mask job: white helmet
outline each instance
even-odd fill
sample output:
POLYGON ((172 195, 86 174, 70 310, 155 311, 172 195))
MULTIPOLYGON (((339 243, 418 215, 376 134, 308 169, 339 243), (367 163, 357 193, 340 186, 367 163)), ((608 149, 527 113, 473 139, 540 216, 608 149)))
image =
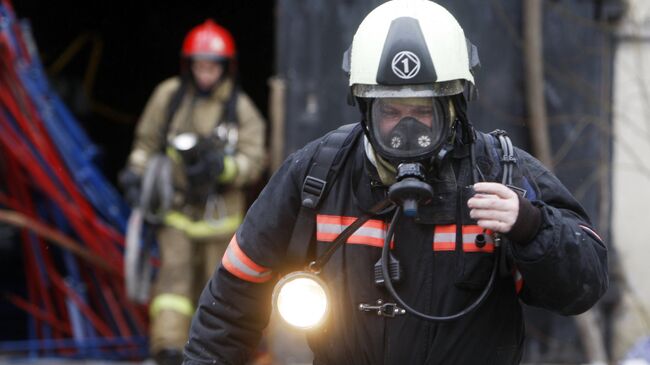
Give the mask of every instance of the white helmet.
POLYGON ((353 95, 359 97, 413 97, 446 96, 462 93, 468 81, 473 88, 474 80, 471 70, 473 64, 478 62, 478 58, 473 55, 471 65, 469 53, 476 50, 467 42, 463 30, 453 16, 445 9, 432 1, 424 0, 391 0, 379 6, 367 15, 358 28, 353 40, 348 58, 350 75, 349 80, 353 95))

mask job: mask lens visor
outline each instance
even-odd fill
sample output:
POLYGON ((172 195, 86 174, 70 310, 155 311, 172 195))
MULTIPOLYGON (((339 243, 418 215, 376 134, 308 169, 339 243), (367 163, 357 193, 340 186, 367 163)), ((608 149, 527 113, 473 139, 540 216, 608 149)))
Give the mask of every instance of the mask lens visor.
POLYGON ((433 98, 377 98, 372 104, 370 119, 375 142, 379 144, 379 152, 386 157, 396 159, 410 160, 427 156, 435 152, 442 143, 448 122, 441 102, 433 98))

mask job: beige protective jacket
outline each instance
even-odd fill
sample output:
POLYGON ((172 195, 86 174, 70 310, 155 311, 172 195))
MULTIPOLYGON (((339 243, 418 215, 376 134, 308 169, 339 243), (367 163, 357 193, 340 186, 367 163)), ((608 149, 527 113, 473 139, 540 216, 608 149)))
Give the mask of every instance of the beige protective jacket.
MULTIPOLYGON (((229 177, 225 187, 207 209, 212 212, 209 219, 204 219, 206 205, 190 206, 185 201, 186 184, 182 163, 173 157, 173 178, 175 191, 172 209, 165 218, 165 224, 184 230, 190 237, 199 238, 228 237, 232 235, 241 221, 245 206, 245 195, 242 189, 245 185, 254 182, 261 174, 266 164, 265 143, 265 122, 249 97, 240 90, 238 94, 236 108, 239 130, 235 152, 227 165, 234 174, 229 177)), ((170 101, 180 87, 181 81, 180 77, 172 77, 158 85, 148 102, 138 124, 131 154, 128 159, 129 167, 142 175, 150 158, 164 149, 163 135, 170 101)), ((193 132, 202 136, 209 136, 222 119, 234 84, 230 79, 226 79, 208 96, 198 96, 194 87, 187 87, 185 94, 170 123, 167 136, 167 142, 180 133, 193 132)))

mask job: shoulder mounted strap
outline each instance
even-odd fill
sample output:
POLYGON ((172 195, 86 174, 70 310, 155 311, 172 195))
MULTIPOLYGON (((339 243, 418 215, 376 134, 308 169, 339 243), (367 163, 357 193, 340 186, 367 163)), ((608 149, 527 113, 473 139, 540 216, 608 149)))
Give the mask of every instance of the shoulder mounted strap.
POLYGON ((516 163, 516 159, 514 156, 514 149, 511 140, 508 135, 506 131, 499 129, 490 132, 490 134, 497 139, 500 145, 502 153, 500 160, 500 162, 503 168, 502 182, 501 183, 505 185, 512 185, 512 173, 513 167, 516 163))
POLYGON ((224 118, 222 118, 224 122, 235 124, 239 123, 236 107, 239 94, 239 85, 235 82, 229 97, 228 101, 225 106, 224 118))
POLYGON ((350 145, 356 138, 361 130, 360 124, 356 123, 343 126, 325 136, 317 147, 312 159, 307 175, 304 180, 301 191, 301 206, 292 234, 288 249, 288 260, 292 265, 305 265, 309 247, 315 226, 317 208, 331 185, 337 177, 338 168, 334 168, 334 162, 338 160, 339 168, 348 157, 352 149, 350 145))
POLYGON ((507 186, 511 189, 525 197, 526 195, 526 190, 513 185, 513 172, 514 168, 517 163, 517 160, 514 154, 514 148, 511 140, 506 131, 499 129, 490 132, 490 135, 496 138, 500 145, 502 153, 500 160, 503 172, 501 183, 507 186))
POLYGON ((172 120, 182 101, 185 95, 187 89, 188 81, 183 77, 177 90, 175 90, 168 102, 165 117, 164 125, 161 131, 162 135, 162 139, 161 148, 160 152, 165 153, 167 146, 167 136, 172 120))
MULTIPOLYGON (((301 194, 301 198, 302 206, 307 208, 314 209, 318 206, 323 195, 328 186, 328 176, 331 172, 336 173, 333 168, 334 161, 339 154, 344 152, 346 156, 342 156, 342 161, 347 158, 350 149, 342 149, 345 144, 349 144, 354 137, 352 132, 357 124, 349 124, 341 127, 327 135, 321 142, 317 148, 310 165, 309 171, 303 183, 301 194)), ((332 182, 336 176, 332 176, 332 182)))

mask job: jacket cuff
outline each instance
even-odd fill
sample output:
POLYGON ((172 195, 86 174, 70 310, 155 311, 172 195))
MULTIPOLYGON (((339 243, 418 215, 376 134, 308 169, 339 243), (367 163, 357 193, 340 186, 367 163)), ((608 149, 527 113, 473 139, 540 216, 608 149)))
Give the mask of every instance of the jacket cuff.
POLYGON ((519 199, 519 213, 517 218, 510 231, 505 234, 508 239, 520 245, 524 246, 530 243, 537 234, 542 222, 542 214, 540 208, 535 206, 527 199, 518 195, 519 199))

